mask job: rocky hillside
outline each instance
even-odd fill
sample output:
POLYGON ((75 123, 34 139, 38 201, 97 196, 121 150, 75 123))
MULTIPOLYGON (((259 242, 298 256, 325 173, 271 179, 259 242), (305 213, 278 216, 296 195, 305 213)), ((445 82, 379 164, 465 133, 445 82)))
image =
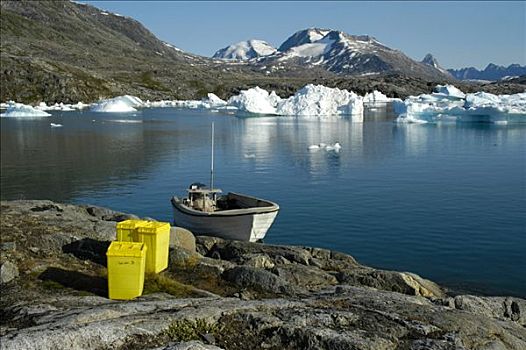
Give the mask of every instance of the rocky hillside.
POLYGON ((172 229, 169 268, 160 274, 147 276, 143 296, 132 301, 114 301, 107 299, 107 277, 105 251, 115 236, 115 223, 135 216, 93 206, 80 206, 43 201, 0 202, 0 264, 0 309, 1 313, 0 340, 2 349, 202 349, 422 349, 433 350, 456 349, 526 349, 526 300, 512 297, 484 297, 469 295, 450 295, 439 286, 412 273, 380 270, 361 265, 349 255, 317 248, 228 241, 212 237, 194 237, 187 230, 172 229))
MULTIPOLYGON (((377 88, 391 97, 403 97, 429 92, 438 84, 446 82, 442 76, 424 77, 412 69, 390 71, 384 74, 358 76, 339 75, 324 66, 332 64, 344 66, 344 62, 333 62, 330 56, 324 57, 324 65, 306 65, 303 57, 287 57, 285 64, 275 61, 274 69, 262 61, 254 64, 225 61, 202 57, 181 51, 174 46, 159 40, 141 24, 133 19, 104 11, 88 5, 67 1, 10 1, 0 0, 0 101, 14 100, 26 103, 53 102, 92 102, 99 99, 127 94, 135 95, 145 100, 176 99, 199 99, 211 91, 222 98, 228 98, 243 89, 259 86, 267 90, 275 90, 281 97, 287 97, 308 83, 351 89, 362 95, 377 88)), ((525 86, 511 82, 503 86, 491 86, 492 91, 511 93, 522 92, 525 86)), ((373 57, 366 65, 367 53, 360 56, 364 67, 373 67, 375 63, 390 65, 388 58, 377 61, 373 57)), ((462 91, 485 90, 485 86, 461 86, 462 91)), ((402 53, 381 49, 392 57, 400 57, 405 62, 402 53)), ((331 46, 336 50, 343 41, 335 41, 331 46)), ((359 42, 359 38, 346 37, 349 42, 359 42)), ((417 64, 418 70, 426 65, 417 64)), ((407 61, 407 66, 412 67, 413 63, 407 61)), ((355 72, 369 72, 362 69, 355 72)), ((379 45, 372 41, 369 45, 379 45)))

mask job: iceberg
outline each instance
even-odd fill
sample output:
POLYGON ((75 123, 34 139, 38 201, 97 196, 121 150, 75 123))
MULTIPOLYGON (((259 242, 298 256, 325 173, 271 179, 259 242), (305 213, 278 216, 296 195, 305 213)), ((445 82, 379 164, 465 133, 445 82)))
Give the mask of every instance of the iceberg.
POLYGON ((368 93, 365 95, 363 100, 364 104, 375 105, 384 105, 390 101, 390 99, 385 95, 379 91, 375 89, 372 93, 368 93))
POLYGON ((0 114, 1 117, 47 117, 52 115, 41 110, 35 108, 29 105, 27 105, 20 103, 16 103, 11 101, 7 103, 7 109, 5 113, 0 114))
POLYGON ((450 99, 463 99, 467 96, 461 90, 452 85, 437 85, 434 90, 435 90, 434 95, 437 96, 443 96, 450 99))
POLYGON ((479 92, 466 94, 451 85, 447 85, 443 86, 439 85, 436 92, 431 94, 424 94, 417 96, 411 96, 404 101, 397 101, 393 103, 394 109, 398 115, 397 122, 430 123, 442 121, 473 122, 487 122, 503 124, 510 122, 526 122, 526 93, 520 93, 512 95, 496 95, 484 92, 479 92))
POLYGON ((295 95, 277 102, 276 114, 280 115, 303 116, 320 116, 343 115, 350 115, 358 119, 363 120, 363 98, 352 92, 345 90, 341 90, 337 88, 329 88, 322 85, 316 85, 310 84, 299 90, 295 95))
POLYGON ((227 102, 223 100, 213 93, 208 93, 206 98, 202 99, 203 108, 213 108, 222 107, 227 105, 227 102))
POLYGON ((204 98, 201 100, 170 100, 152 101, 154 102, 148 100, 142 104, 145 107, 156 107, 160 108, 171 107, 187 108, 192 109, 203 108, 207 109, 223 107, 227 105, 227 102, 221 99, 216 95, 212 93, 208 93, 206 98, 204 98))
POLYGON ((251 88, 247 90, 242 90, 239 95, 229 98, 227 102, 230 106, 237 107, 239 111, 255 114, 277 115, 275 103, 278 101, 275 94, 270 94, 265 90, 257 86, 255 88, 251 88))
POLYGON ((75 109, 72 105, 68 104, 60 103, 56 103, 52 106, 48 106, 45 102, 42 102, 34 108, 45 111, 51 110, 70 111, 76 110, 75 109))
POLYGON ((116 113, 134 112, 137 111, 135 107, 140 107, 144 105, 141 99, 137 97, 128 95, 124 95, 109 99, 102 100, 96 103, 91 107, 91 111, 95 112, 116 113))

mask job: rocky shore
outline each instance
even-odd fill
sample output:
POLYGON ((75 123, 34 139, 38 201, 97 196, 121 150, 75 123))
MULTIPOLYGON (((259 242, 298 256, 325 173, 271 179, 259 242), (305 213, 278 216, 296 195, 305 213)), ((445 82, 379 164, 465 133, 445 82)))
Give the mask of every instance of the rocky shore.
POLYGON ((195 237, 186 230, 172 228, 169 269, 160 274, 147 276, 143 296, 131 301, 114 301, 107 298, 106 248, 115 237, 115 223, 135 216, 98 207, 55 203, 50 201, 1 201, 0 287, 1 299, 0 349, 441 349, 526 349, 526 300, 512 297, 485 297, 470 295, 450 295, 441 286, 412 273, 380 270, 362 265, 349 255, 324 249, 231 241, 210 237, 195 237))

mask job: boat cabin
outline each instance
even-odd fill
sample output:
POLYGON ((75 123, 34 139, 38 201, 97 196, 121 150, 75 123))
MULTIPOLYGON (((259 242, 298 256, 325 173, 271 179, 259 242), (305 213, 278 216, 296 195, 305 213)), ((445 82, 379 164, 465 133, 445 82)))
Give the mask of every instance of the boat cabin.
POLYGON ((184 200, 184 204, 196 210, 206 212, 213 212, 217 210, 217 194, 222 193, 222 189, 208 189, 205 184, 198 183, 194 183, 189 186, 188 190, 188 198, 184 200))

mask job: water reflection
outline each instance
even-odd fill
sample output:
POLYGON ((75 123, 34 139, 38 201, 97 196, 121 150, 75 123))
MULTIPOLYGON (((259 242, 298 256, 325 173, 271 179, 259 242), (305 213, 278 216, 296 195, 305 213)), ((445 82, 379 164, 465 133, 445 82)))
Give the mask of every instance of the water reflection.
POLYGON ((363 124, 344 118, 310 118, 276 117, 241 118, 205 111, 172 109, 146 109, 134 116, 98 115, 87 112, 53 113, 52 117, 39 120, 1 119, 1 199, 27 197, 96 204, 168 221, 172 220, 169 198, 175 193, 183 194, 188 184, 197 181, 208 183, 210 166, 210 123, 215 121, 216 183, 221 188, 271 199, 279 203, 282 209, 266 240, 271 243, 298 244, 331 248, 355 255, 361 262, 385 268, 414 271, 439 282, 483 281, 490 289, 525 295, 526 282, 519 271, 526 269, 522 257, 525 244, 523 210, 526 205, 525 187, 526 167, 524 155, 526 127, 518 125, 499 126, 483 124, 398 125, 388 107, 366 111, 363 124), (340 152, 309 151, 309 145, 337 142, 343 146, 340 152), (63 128, 51 128, 50 123, 62 124, 63 128))

